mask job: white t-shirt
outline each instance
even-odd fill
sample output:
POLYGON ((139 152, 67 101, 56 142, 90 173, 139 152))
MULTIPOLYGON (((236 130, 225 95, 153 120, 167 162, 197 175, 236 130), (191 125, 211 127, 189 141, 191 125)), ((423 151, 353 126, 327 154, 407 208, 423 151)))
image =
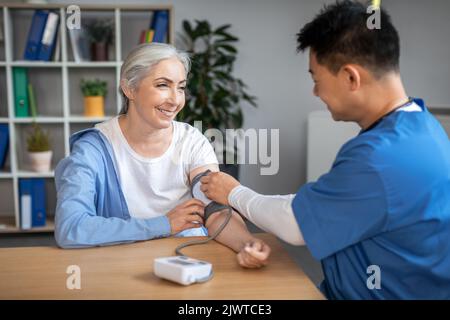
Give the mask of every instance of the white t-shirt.
POLYGON ((164 215, 181 203, 191 198, 190 192, 189 173, 193 170, 201 166, 218 163, 213 147, 200 131, 186 123, 173 121, 173 136, 170 146, 162 156, 155 158, 146 158, 135 152, 128 143, 120 128, 117 116, 96 126, 107 138, 111 144, 114 154, 114 163, 129 210, 131 216, 137 218, 150 218, 164 215))

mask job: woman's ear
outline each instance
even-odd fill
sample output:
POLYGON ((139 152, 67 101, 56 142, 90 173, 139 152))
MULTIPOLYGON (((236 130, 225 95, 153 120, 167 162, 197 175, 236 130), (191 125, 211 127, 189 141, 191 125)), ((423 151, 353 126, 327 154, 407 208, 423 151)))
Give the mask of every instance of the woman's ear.
POLYGON ((129 100, 134 100, 134 90, 131 89, 128 84, 128 81, 124 79, 122 79, 120 83, 121 88, 123 92, 128 99, 129 100))
POLYGON ((343 66, 340 71, 345 82, 347 86, 350 91, 355 91, 359 89, 361 85, 361 76, 360 72, 356 66, 354 65, 349 64, 343 66))

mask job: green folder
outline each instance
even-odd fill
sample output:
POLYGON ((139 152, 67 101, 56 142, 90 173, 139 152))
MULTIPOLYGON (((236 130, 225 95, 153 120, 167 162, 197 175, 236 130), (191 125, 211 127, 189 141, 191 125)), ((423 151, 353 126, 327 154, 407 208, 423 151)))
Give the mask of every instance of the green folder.
POLYGON ((13 70, 14 97, 15 101, 15 113, 16 117, 29 117, 29 105, 27 85, 28 83, 27 72, 27 68, 18 67, 14 67, 13 70))

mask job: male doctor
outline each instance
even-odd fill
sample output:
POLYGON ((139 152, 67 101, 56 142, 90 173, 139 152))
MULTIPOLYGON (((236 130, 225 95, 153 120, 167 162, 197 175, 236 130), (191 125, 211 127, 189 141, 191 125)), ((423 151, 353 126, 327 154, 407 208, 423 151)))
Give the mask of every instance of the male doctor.
MULTIPOLYGON (((304 26, 298 35, 298 48, 301 52, 309 47, 310 71, 314 84, 314 92, 327 106, 335 121, 354 121, 361 127, 360 133, 342 146, 329 172, 320 177, 316 182, 303 185, 295 195, 271 196, 258 194, 224 173, 214 173, 202 178, 202 191, 210 198, 218 202, 230 205, 261 228, 294 245, 307 245, 314 257, 321 261, 325 278, 321 285, 322 292, 330 299, 450 299, 450 145, 448 137, 438 122, 427 109, 422 100, 409 98, 404 89, 399 71, 399 36, 388 14, 381 10, 381 29, 370 29, 365 25, 368 17, 365 6, 357 2, 343 1, 325 7, 315 19, 304 26), (377 272, 377 284, 367 280, 373 272, 377 272)), ((261 246, 252 259, 264 259, 267 254, 261 246)))

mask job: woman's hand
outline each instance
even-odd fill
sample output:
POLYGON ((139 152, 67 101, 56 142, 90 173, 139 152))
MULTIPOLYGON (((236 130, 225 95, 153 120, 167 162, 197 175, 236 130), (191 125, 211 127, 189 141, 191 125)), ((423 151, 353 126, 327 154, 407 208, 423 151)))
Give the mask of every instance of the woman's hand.
POLYGON ((231 176, 225 173, 221 172, 213 172, 205 176, 200 179, 201 185, 200 189, 208 198, 217 202, 225 205, 229 205, 228 200, 228 196, 232 189, 241 184, 235 179, 231 176))
POLYGON ((238 264, 245 268, 259 268, 267 265, 269 256, 271 251, 270 247, 263 241, 256 238, 250 242, 247 242, 245 245, 237 255, 238 264))
POLYGON ((166 215, 169 219, 171 230, 171 235, 176 234, 186 229, 200 227, 202 226, 203 220, 202 216, 204 215, 204 205, 202 201, 195 199, 191 199, 184 202, 173 209, 166 215))

